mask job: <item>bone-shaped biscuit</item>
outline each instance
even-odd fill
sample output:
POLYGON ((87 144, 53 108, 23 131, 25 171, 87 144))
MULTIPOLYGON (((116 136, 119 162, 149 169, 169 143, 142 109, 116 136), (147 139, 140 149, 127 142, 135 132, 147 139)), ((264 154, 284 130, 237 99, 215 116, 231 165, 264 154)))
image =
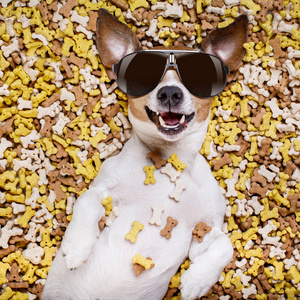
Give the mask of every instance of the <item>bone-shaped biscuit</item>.
POLYGON ((165 228, 160 231, 161 236, 163 236, 168 239, 172 238, 171 237, 171 233, 173 229, 178 223, 178 221, 174 219, 170 216, 167 219, 167 223, 165 227, 165 228))
POLYGON ((146 178, 144 182, 147 185, 151 183, 151 184, 155 184, 156 183, 156 179, 154 177, 154 173, 155 167, 156 166, 152 165, 149 167, 150 166, 146 166, 142 169, 144 170, 146 174, 146 178))
POLYGON ((137 254, 132 258, 132 262, 135 264, 138 264, 144 267, 146 271, 147 270, 150 269, 154 264, 152 260, 151 259, 147 259, 143 257, 139 254, 137 254))
POLYGON ((152 160, 154 163, 156 169, 159 169, 167 163, 166 160, 162 159, 158 153, 159 151, 158 149, 154 149, 154 150, 150 152, 147 154, 147 158, 152 160))
MULTIPOLYGON (((138 263, 134 263, 133 266, 133 268, 137 276, 139 276, 142 272, 146 270, 144 266, 138 263)), ((147 259, 146 257, 147 261, 152 261, 151 257, 147 257, 147 259)), ((153 263, 150 268, 150 269, 154 267, 156 265, 153 263)), ((141 261, 139 260, 138 260, 139 262, 141 261)))
POLYGON ((105 215, 108 216, 112 210, 113 206, 112 208, 112 200, 113 200, 111 196, 108 196, 108 197, 102 200, 101 203, 105 208, 105 215))
POLYGON ((125 235, 125 238, 133 243, 135 243, 137 240, 137 235, 144 227, 144 225, 135 220, 134 222, 133 220, 133 225, 131 230, 130 231, 130 232, 125 235))
POLYGON ((164 210, 164 207, 158 205, 154 205, 152 206, 153 214, 151 220, 149 222, 150 224, 160 226, 162 224, 161 217, 162 214, 164 210))
POLYGON ((100 220, 98 224, 99 230, 101 233, 103 231, 105 227, 105 223, 107 218, 104 216, 100 219, 100 220))
POLYGON ((169 195, 170 198, 173 199, 178 202, 179 201, 180 201, 181 194, 186 188, 187 187, 185 183, 184 183, 178 179, 177 179, 175 183, 175 187, 174 189, 169 195))
POLYGON ((107 218, 105 222, 106 227, 107 226, 111 226, 111 225, 115 219, 119 216, 119 212, 118 207, 113 207, 112 211, 111 212, 107 218))
POLYGON ((188 166, 185 163, 181 162, 176 153, 173 153, 168 159, 167 161, 173 165, 177 170, 178 171, 183 172, 183 170, 188 166))
POLYGON ((181 175, 181 172, 180 171, 176 171, 173 167, 171 163, 167 163, 161 170, 161 173, 164 174, 168 175, 173 183, 174 182, 175 182, 177 178, 181 175))
POLYGON ((198 222, 196 225, 196 226, 192 233, 193 233, 193 238, 198 239, 198 241, 199 243, 203 241, 203 238, 205 235, 206 234, 212 230, 212 228, 205 223, 203 222, 198 222))

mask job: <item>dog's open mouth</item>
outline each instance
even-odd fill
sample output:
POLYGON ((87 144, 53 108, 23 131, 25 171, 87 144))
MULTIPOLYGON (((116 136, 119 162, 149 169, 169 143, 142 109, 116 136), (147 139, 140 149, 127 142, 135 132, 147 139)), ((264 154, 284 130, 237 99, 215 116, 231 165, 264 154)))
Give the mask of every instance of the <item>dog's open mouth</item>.
POLYGON ((158 127, 158 130, 164 133, 169 134, 177 134, 184 130, 188 125, 189 122, 193 120, 195 114, 194 112, 188 115, 175 113, 170 111, 168 112, 164 112, 158 113, 153 111, 148 107, 146 106, 145 108, 148 116, 151 121, 158 127))

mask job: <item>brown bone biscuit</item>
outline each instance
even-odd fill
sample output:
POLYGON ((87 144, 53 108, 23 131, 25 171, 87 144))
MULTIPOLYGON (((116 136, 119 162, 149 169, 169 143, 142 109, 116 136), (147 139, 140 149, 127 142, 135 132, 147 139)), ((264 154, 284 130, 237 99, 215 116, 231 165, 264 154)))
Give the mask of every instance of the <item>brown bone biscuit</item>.
POLYGON ((160 231, 161 236, 165 237, 166 239, 170 239, 171 237, 171 233, 173 229, 178 223, 178 221, 174 219, 170 216, 167 219, 167 223, 165 227, 165 228, 160 231))
MULTIPOLYGON (((135 263, 134 265, 133 263, 133 268, 137 276, 139 276, 144 270, 145 272, 145 267, 137 263, 135 263)), ((150 269, 154 267, 155 266, 154 262, 151 267, 150 268, 150 269)), ((147 257, 148 260, 152 260, 151 257, 147 257)))
POLYGON ((206 234, 212 230, 212 228, 205 223, 203 222, 198 222, 196 225, 196 226, 192 233, 193 233, 193 238, 198 240, 199 243, 203 241, 203 238, 205 235, 206 234))
POLYGON ((166 160, 162 159, 159 154, 159 150, 158 149, 154 149, 154 150, 150 152, 147 154, 147 158, 152 160, 154 162, 156 169, 158 169, 165 165, 166 165, 166 160))

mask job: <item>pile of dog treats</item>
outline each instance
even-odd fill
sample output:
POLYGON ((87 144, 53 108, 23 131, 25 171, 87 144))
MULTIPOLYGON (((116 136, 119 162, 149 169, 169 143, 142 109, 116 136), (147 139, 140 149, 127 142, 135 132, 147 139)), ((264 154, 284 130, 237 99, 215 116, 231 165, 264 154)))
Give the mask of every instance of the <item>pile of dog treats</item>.
MULTIPOLYGON (((217 26, 226 27, 242 12, 249 17, 249 40, 244 46, 246 54, 235 80, 229 84, 223 93, 214 99, 210 125, 201 153, 206 157, 226 198, 227 208, 224 230, 230 238, 235 249, 233 260, 204 299, 298 299, 300 295, 300 204, 299 200, 300 178, 300 64, 300 21, 300 0, 171 0, 167 1, 147 0, 119 0, 101 1, 79 0, 2 0, 0 6, 0 205, 0 299, 39 299, 53 259, 72 216, 72 207, 79 195, 85 191, 99 170, 104 159, 119 152, 130 137, 130 124, 127 118, 127 98, 117 87, 115 82, 110 82, 96 50, 95 39, 97 12, 100 7, 106 8, 120 20, 128 24, 136 33, 144 47, 183 45, 196 47, 205 35, 217 26)), ((190 266, 187 260, 171 280, 166 299, 180 299, 180 275, 190 266)))

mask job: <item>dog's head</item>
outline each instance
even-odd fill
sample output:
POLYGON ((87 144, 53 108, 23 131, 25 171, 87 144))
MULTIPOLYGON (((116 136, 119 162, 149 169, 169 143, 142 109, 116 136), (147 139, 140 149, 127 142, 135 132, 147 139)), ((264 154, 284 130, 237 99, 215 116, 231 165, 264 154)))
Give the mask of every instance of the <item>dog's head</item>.
MULTIPOLYGON (((145 95, 139 96, 132 96, 128 95, 129 107, 129 116, 134 129, 141 139, 151 144, 154 140, 171 142, 177 141, 183 137, 198 131, 206 131, 210 110, 211 104, 213 97, 199 97, 191 93, 181 80, 177 69, 172 67, 166 69, 164 74, 157 86, 145 95)), ((141 51, 142 47, 136 35, 129 27, 122 23, 105 9, 100 9, 97 24, 97 37, 96 42, 102 63, 106 66, 108 75, 111 79, 115 79, 115 74, 112 67, 119 62, 123 57, 133 52, 141 51)), ((217 56, 225 65, 229 67, 231 72, 236 70, 242 60, 244 53, 243 45, 247 40, 247 29, 248 21, 246 15, 241 15, 229 26, 221 29, 219 28, 209 33, 203 40, 199 46, 200 51, 217 56)), ((209 70, 198 66, 197 70, 193 69, 193 73, 200 74, 198 78, 204 78, 202 74, 208 74, 209 70)), ((180 50, 196 50, 188 47, 158 47, 157 49, 180 50)), ((145 67, 144 72, 147 72, 147 65, 150 62, 145 62, 145 67)), ((194 79, 197 85, 197 76, 194 79)), ((191 64, 191 69, 196 67, 191 64)))

